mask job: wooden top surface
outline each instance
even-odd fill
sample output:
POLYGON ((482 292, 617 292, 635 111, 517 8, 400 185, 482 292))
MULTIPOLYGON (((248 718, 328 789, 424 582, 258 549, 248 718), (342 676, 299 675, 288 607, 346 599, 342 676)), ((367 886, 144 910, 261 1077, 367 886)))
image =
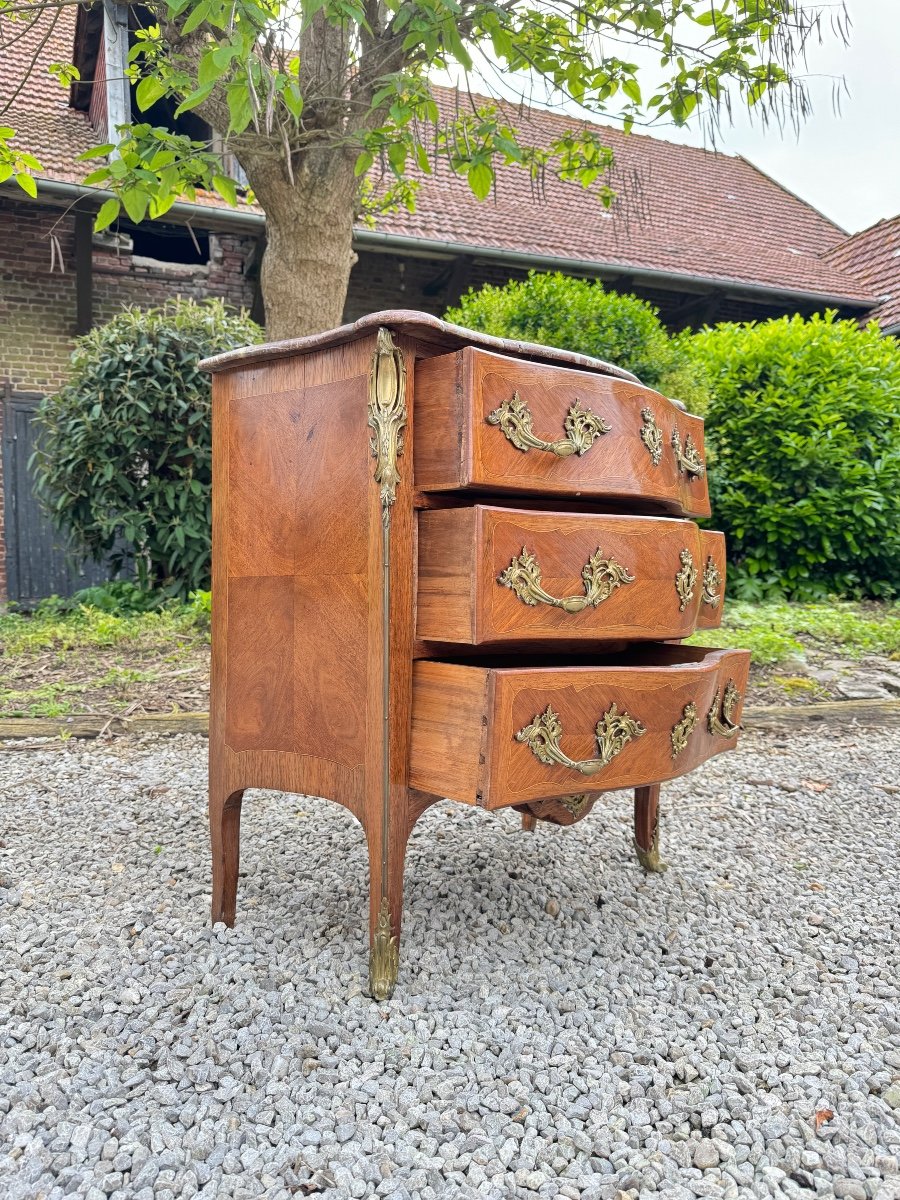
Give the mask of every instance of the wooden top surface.
POLYGON ((575 352, 497 337, 451 324, 429 314, 413 310, 397 309, 369 314, 352 323, 310 336, 236 349, 204 360, 198 365, 213 373, 229 369, 256 365, 282 358, 306 354, 356 340, 385 325, 397 333, 406 334, 435 348, 436 352, 452 352, 469 344, 509 356, 586 370, 638 383, 638 378, 628 371, 596 358, 575 352))

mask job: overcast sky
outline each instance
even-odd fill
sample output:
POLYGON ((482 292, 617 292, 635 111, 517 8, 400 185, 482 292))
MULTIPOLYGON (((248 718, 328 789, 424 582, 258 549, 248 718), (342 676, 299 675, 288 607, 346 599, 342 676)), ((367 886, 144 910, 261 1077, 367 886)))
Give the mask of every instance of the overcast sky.
MULTIPOLYGON (((721 134, 721 149, 741 154, 852 233, 900 212, 900 0, 847 0, 852 23, 849 47, 834 39, 810 53, 810 73, 824 77, 809 79, 815 112, 797 135, 753 127, 746 118, 721 134), (835 116, 831 108, 832 77, 844 75, 850 94, 842 99, 840 116, 835 116)), ((704 144, 700 131, 659 130, 668 139, 704 144)))

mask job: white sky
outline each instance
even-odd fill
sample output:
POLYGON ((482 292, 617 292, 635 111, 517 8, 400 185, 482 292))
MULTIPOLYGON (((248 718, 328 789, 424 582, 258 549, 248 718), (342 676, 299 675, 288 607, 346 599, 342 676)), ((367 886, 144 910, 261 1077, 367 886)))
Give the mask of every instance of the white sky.
MULTIPOLYGON (((716 149, 744 157, 852 233, 900 212, 900 0, 845 0, 851 23, 849 46, 823 24, 825 41, 809 48, 808 65, 800 72, 806 77, 814 112, 797 134, 789 128, 782 132, 752 121, 746 111, 736 112, 734 123, 717 133, 716 149), (831 99, 842 76, 850 95, 842 94, 839 114, 835 113, 831 99)), ((635 126, 635 131, 700 146, 707 145, 700 120, 683 130, 671 125, 635 126)), ((515 99, 528 90, 489 71, 484 77, 489 92, 506 92, 515 99)), ((645 97, 652 94, 656 58, 651 55, 641 81, 645 97)), ((644 64, 645 53, 631 46, 620 49, 621 57, 644 64)), ((840 0, 804 0, 808 5, 839 8, 840 0)), ((477 75, 469 77, 474 90, 484 86, 477 75)), ((587 114, 589 119, 602 122, 605 117, 587 114)), ((539 103, 535 86, 533 103, 539 103)), ((580 111, 566 104, 567 111, 580 111)))

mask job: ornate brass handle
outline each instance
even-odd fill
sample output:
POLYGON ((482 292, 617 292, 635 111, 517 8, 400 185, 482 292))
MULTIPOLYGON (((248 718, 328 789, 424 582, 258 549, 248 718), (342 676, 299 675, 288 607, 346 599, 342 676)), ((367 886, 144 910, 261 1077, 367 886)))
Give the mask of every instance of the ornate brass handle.
POLYGON ((679 470, 691 476, 702 477, 705 473, 705 466, 699 455, 691 434, 686 435, 683 449, 682 450, 681 438, 676 426, 672 434, 671 442, 679 470))
POLYGON ((717 608, 721 599, 721 594, 719 590, 722 580, 712 556, 708 556, 703 575, 702 588, 702 602, 713 608, 717 608))
POLYGON ((741 698, 740 694, 733 681, 729 679, 726 685, 723 698, 721 694, 721 688, 717 688, 707 719, 708 729, 711 734, 718 735, 729 738, 734 736, 740 731, 740 725, 733 721, 734 713, 741 698), (720 700, 722 717, 719 717, 720 700))
POLYGON ((679 610, 683 612, 687 606, 692 601, 697 578, 697 573, 692 554, 685 548, 680 551, 680 568, 675 577, 675 588, 680 601, 679 610))
POLYGON ((663 437, 662 432, 655 420, 653 412, 649 407, 641 409, 642 425, 640 432, 640 437, 650 456, 653 465, 658 466, 661 459, 663 447, 663 437))
POLYGON ((599 751, 599 758, 581 761, 572 760, 560 749, 559 740, 563 732, 560 718, 550 705, 529 724, 516 733, 516 740, 525 743, 541 763, 568 767, 586 776, 595 775, 612 761, 630 741, 644 734, 647 730, 640 722, 625 712, 619 713, 614 702, 598 723, 595 730, 599 751))
POLYGON ((672 751, 672 758, 675 759, 686 748, 688 740, 696 725, 698 720, 696 705, 692 702, 684 705, 682 718, 674 726, 670 736, 672 751))
POLYGON ((508 440, 518 449, 525 452, 531 449, 542 450, 563 458, 576 454, 584 455, 600 435, 610 432, 612 427, 590 410, 582 408, 577 398, 569 409, 564 421, 565 438, 555 441, 547 441, 536 436, 533 432, 533 416, 525 402, 514 392, 512 399, 504 402, 485 418, 489 424, 499 427, 508 440))
POLYGON ((596 607, 610 596, 621 585, 634 582, 635 578, 620 564, 613 559, 604 559, 600 547, 591 556, 582 570, 582 577, 585 594, 557 598, 545 591, 542 585, 542 570, 534 555, 523 547, 522 551, 498 577, 498 582, 513 591, 519 599, 529 606, 535 606, 541 603, 560 609, 571 614, 579 613, 589 606, 596 607))

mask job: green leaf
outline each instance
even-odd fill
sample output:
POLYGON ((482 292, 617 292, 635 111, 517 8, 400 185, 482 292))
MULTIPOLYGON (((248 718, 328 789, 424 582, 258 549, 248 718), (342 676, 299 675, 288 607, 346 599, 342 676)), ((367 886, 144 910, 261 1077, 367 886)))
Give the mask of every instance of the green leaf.
POLYGON ((150 197, 147 191, 142 187, 140 188, 129 188, 124 190, 121 195, 121 200, 128 215, 134 223, 139 224, 145 218, 150 197))
POLYGON ((76 161, 86 161, 100 157, 105 157, 115 149, 114 143, 107 143, 102 145, 96 146, 78 155, 76 161))
POLYGON ((3 183, 11 177, 15 169, 12 163, 4 163, 0 162, 0 183, 3 183))
POLYGON ((192 32, 199 27, 202 22, 205 21, 211 10, 212 6, 211 0, 202 0, 190 13, 181 28, 181 34, 184 36, 192 32))
POLYGON ((114 196, 104 202, 97 214, 94 225, 94 232, 99 232, 109 226, 119 215, 121 205, 119 199, 114 196))
POLYGON ((490 193, 494 176, 493 170, 486 164, 480 163, 470 166, 467 175, 469 186, 478 200, 485 200, 490 193))
POLYGON ((241 80, 229 85, 226 95, 231 122, 229 131, 238 134, 244 132, 252 120, 252 113, 246 81, 241 80))
POLYGON ((638 105, 642 104, 642 96, 640 87, 636 79, 631 78, 627 78, 622 81, 622 89, 628 98, 638 105))
POLYGON ((293 82, 289 82, 285 88, 283 94, 283 99, 286 107, 293 117, 298 121, 303 111, 304 102, 298 86, 293 82))
POLYGON ((208 97, 216 84, 213 82, 200 87, 195 90, 185 97, 175 110, 175 116, 177 117, 194 108, 208 97))
POLYGON ((32 198, 37 198, 37 186, 36 182, 32 176, 23 172, 15 174, 15 180, 22 190, 32 198))
POLYGON ((217 174, 213 176, 212 183, 215 190, 230 206, 236 207, 237 203, 237 197, 236 184, 234 180, 227 176, 217 174))
POLYGON ((354 172, 357 177, 365 174, 370 169, 374 162, 374 157, 371 152, 364 150, 358 155, 354 168, 354 172))
POLYGON ((135 94, 137 104, 141 111, 147 110, 167 93, 167 86, 154 76, 147 76, 138 83, 135 94))

